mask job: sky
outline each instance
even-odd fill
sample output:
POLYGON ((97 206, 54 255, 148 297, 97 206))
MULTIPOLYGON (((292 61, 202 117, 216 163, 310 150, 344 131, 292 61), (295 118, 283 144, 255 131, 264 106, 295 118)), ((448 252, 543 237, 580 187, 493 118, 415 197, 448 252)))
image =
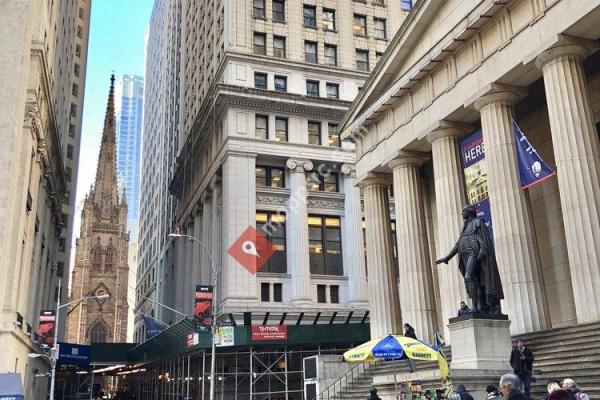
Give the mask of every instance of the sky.
POLYGON ((79 236, 80 205, 94 180, 95 176, 110 81, 110 74, 114 71, 116 76, 124 74, 135 74, 143 76, 144 70, 145 37, 154 0, 93 0, 92 7, 83 116, 83 123, 78 175, 74 235, 79 236))

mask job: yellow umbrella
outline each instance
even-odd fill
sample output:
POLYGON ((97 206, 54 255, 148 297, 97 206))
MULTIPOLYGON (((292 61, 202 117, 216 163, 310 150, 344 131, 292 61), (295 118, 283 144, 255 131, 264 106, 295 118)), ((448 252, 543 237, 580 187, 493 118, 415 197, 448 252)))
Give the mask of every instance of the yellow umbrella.
POLYGON ((370 362, 384 360, 397 360, 411 358, 411 359, 427 361, 437 361, 444 384, 450 381, 448 363, 441 353, 435 350, 431 347, 415 339, 398 335, 390 335, 383 338, 374 339, 349 350, 344 353, 344 360, 348 362, 370 362))

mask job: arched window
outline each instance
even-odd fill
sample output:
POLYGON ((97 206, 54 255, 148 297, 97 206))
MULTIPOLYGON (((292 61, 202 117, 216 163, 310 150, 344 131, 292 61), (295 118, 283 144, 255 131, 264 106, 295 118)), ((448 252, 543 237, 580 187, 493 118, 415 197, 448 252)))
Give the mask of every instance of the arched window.
POLYGON ((106 251, 105 256, 105 264, 104 269, 106 273, 110 273, 113 272, 114 260, 114 249, 110 246, 109 246, 106 251))
POLYGON ((103 343, 107 341, 107 329, 104 323, 100 322, 96 322, 90 329, 89 335, 90 337, 90 343, 103 343))
POLYGON ((100 245, 97 245, 92 251, 92 271, 96 273, 98 273, 102 272, 101 267, 102 254, 102 250, 100 245))

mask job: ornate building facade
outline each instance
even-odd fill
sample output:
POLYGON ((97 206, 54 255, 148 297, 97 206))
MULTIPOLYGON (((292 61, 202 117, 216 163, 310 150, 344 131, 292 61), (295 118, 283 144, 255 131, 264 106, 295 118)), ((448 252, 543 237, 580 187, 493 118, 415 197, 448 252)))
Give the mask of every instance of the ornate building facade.
POLYGON ((112 76, 110 89, 95 183, 84 201, 81 219, 81 231, 76 243, 75 267, 72 275, 71 298, 76 300, 88 296, 110 295, 109 299, 103 300, 94 299, 79 303, 68 312, 68 325, 66 339, 70 343, 125 342, 127 337, 127 327, 128 305, 127 300, 128 278, 128 256, 129 234, 127 230, 127 204, 125 196, 119 196, 117 184, 114 91, 114 76, 112 76))

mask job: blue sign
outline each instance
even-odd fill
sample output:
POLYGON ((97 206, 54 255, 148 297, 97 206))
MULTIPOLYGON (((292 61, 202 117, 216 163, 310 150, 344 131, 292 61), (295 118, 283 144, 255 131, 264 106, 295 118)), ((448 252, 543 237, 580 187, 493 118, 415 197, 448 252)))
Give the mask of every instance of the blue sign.
POLYGON ((90 366, 90 362, 91 346, 87 345, 76 344, 68 343, 59 343, 59 358, 58 363, 64 365, 90 366))
POLYGON ((147 316, 143 314, 144 323, 146 327, 146 338, 149 339, 159 334, 169 326, 157 320, 147 316))
POLYGON ((483 141, 482 130, 477 130, 477 131, 462 139, 460 143, 461 151, 461 156, 463 168, 467 168, 476 163, 483 160, 485 157, 485 149, 483 141))
POLYGON ((518 162, 520 177, 521 188, 524 189, 541 182, 555 175, 555 173, 545 162, 533 147, 522 131, 520 129, 514 120, 512 122, 516 143, 516 154, 518 162))

